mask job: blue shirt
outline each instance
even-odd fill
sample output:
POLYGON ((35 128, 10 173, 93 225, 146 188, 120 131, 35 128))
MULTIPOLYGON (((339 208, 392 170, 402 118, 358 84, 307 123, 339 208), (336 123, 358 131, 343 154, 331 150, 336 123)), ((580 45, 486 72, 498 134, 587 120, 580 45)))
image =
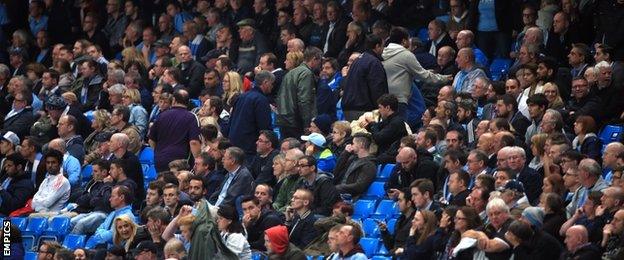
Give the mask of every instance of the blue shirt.
POLYGON ((241 168, 239 167, 234 171, 227 174, 227 178, 224 183, 220 192, 217 200, 214 205, 214 206, 218 206, 222 203, 226 196, 230 185, 236 175, 237 171, 241 168))
POLYGON ((487 32, 498 31, 495 13, 495 0, 480 0, 478 6, 480 16, 477 29, 479 31, 487 32))
POLYGON ((81 163, 73 156, 66 153, 63 160, 62 167, 62 174, 63 172, 67 176, 71 186, 73 187, 80 184, 81 163))
POLYGON ((35 37, 37 33, 42 30, 46 30, 48 26, 48 16, 42 14, 38 21, 30 15, 28 19, 29 23, 29 26, 32 33, 35 37))
POLYGON ((110 213, 101 225, 97 229, 93 237, 93 238, 97 244, 111 243, 113 238, 114 226, 114 220, 118 217, 124 215, 128 215, 136 223, 138 223, 132 212, 132 205, 128 205, 110 213))

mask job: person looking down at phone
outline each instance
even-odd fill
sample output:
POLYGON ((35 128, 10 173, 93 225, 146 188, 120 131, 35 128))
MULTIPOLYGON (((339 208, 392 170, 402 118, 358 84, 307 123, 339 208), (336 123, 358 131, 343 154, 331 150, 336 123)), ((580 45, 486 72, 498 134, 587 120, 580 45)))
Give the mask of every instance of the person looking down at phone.
POLYGON ((397 198, 396 200, 401 214, 397 220, 393 231, 388 230, 387 224, 383 221, 379 221, 378 224, 384 246, 394 255, 401 255, 400 252, 404 250, 405 244, 410 232, 411 223, 415 212, 410 191, 406 188, 396 190, 397 198))

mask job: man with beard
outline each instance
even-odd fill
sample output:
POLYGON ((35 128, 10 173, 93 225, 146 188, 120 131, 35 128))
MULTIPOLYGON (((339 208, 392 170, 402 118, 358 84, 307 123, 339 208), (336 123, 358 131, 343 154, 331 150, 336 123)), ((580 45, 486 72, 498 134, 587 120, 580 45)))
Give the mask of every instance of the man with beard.
POLYGON ((419 158, 419 156, 413 148, 409 147, 404 147, 399 150, 399 152, 396 158, 397 165, 390 177, 390 179, 386 185, 386 189, 389 197, 394 198, 398 196, 400 189, 408 188, 409 186, 414 180, 423 178, 428 179, 435 183, 436 178, 436 174, 438 171, 438 166, 432 161, 426 158, 419 158))
POLYGON ((26 204, 27 199, 31 197, 34 192, 34 186, 29 175, 24 172, 24 167, 27 162, 19 153, 13 153, 4 158, 2 173, 2 175, 7 177, 3 181, 0 187, 0 214, 4 215, 8 215, 13 211, 22 207, 26 204))

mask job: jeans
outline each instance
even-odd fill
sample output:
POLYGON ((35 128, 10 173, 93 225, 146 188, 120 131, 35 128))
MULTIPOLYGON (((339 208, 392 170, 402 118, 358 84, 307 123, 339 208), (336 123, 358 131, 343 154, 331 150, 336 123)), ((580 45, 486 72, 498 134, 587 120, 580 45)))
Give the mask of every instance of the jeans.
POLYGON ((90 213, 86 213, 78 215, 70 219, 70 228, 72 234, 93 234, 101 223, 107 218, 107 214, 103 212, 92 212, 90 213))

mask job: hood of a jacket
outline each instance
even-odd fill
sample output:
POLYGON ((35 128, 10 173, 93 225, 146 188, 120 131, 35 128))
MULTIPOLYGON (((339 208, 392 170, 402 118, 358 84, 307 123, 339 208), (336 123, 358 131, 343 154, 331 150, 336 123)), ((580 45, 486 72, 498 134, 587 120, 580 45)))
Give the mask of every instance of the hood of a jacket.
POLYGON ((395 56, 399 55, 404 52, 409 52, 406 48, 401 45, 395 43, 391 43, 386 47, 385 47, 382 53, 382 56, 383 60, 387 60, 395 56))

